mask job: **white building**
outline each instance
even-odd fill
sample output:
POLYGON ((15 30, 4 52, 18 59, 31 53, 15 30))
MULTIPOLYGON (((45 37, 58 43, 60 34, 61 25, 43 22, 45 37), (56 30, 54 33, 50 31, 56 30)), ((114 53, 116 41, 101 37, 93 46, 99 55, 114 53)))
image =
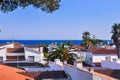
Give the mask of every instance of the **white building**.
POLYGON ((81 60, 88 64, 92 65, 93 61, 92 60, 93 54, 89 52, 82 51, 80 52, 76 51, 72 51, 69 53, 73 53, 77 55, 77 59, 81 60))
POLYGON ((102 60, 106 60, 106 58, 109 58, 110 61, 114 60, 112 59, 117 59, 117 54, 115 49, 111 49, 103 48, 97 48, 99 49, 92 50, 91 53, 93 53, 93 63, 96 62, 102 62, 102 60))
POLYGON ((106 49, 108 48, 97 48, 95 49, 94 49, 88 52, 83 51, 77 52, 79 51, 73 51, 69 52, 72 53, 77 54, 77 56, 80 60, 84 61, 88 64, 93 65, 93 63, 100 63, 103 61, 101 60, 106 60, 106 58, 110 60, 108 61, 114 61, 112 60, 117 59, 117 57, 116 50, 111 48, 106 49))
POLYGON ((15 61, 20 62, 41 62, 41 60, 42 60, 44 56, 43 55, 43 47, 40 47, 40 51, 38 51, 25 47, 22 45, 18 43, 8 43, 10 44, 1 45, 0 48, 0 62, 6 63, 11 62, 17 62, 15 61))
POLYGON ((65 61, 64 65, 61 61, 60 63, 60 60, 58 60, 54 62, 49 63, 52 65, 50 65, 52 69, 56 70, 54 71, 64 70, 68 77, 68 80, 118 80, 118 77, 114 76, 116 77, 111 76, 114 75, 109 73, 110 75, 103 74, 98 72, 91 68, 92 69, 86 69, 82 66, 82 62, 80 61, 75 62, 74 65, 67 64, 65 61))

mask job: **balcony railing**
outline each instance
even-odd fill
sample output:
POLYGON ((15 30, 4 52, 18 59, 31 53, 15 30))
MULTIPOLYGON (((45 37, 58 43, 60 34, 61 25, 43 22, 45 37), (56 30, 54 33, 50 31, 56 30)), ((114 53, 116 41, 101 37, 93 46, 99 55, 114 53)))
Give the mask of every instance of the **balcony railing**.
POLYGON ((24 56, 26 54, 24 53, 7 53, 7 56, 24 56))

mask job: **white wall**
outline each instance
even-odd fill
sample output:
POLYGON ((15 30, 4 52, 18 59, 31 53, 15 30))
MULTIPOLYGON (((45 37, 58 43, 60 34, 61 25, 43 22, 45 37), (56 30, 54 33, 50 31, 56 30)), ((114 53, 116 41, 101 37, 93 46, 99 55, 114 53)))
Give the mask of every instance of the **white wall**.
POLYGON ((85 52, 85 56, 86 54, 85 58, 85 62, 88 64, 92 65, 93 63, 93 54, 89 52, 85 52))
MULTIPOLYGON (((36 51, 39 51, 39 48, 28 48, 36 51)), ((26 46, 26 48, 27 48, 27 47, 26 46)))
POLYGON ((102 61, 101 65, 103 68, 116 69, 120 69, 120 63, 114 62, 116 61, 111 62, 107 61, 102 61))
POLYGON ((54 62, 50 62, 49 65, 51 69, 52 70, 59 71, 64 70, 64 68, 62 64, 57 64, 54 62))
POLYGON ((90 73, 86 72, 83 71, 73 66, 70 66, 66 64, 64 66, 64 70, 66 74, 70 76, 71 80, 92 80, 92 75, 90 73))
POLYGON ((29 72, 33 72, 44 71, 51 71, 53 70, 49 67, 35 67, 37 68, 31 67, 22 67, 26 70, 25 71, 29 72))
POLYGON ((41 53, 37 51, 35 51, 31 49, 25 48, 25 58, 27 62, 28 60, 29 55, 30 56, 34 56, 34 61, 36 62, 40 62, 41 60, 41 53))
POLYGON ((12 43, 10 44, 5 44, 7 45, 0 46, 0 48, 14 48, 14 44, 12 43))
POLYGON ((58 63, 56 60, 55 62, 51 62, 49 63, 50 65, 51 70, 55 70, 56 71, 60 70, 64 70, 67 75, 68 75, 68 79, 71 80, 117 80, 109 76, 95 72, 93 71, 95 70, 89 71, 87 69, 81 68, 81 64, 80 66, 73 65, 70 65, 66 63, 64 65, 58 61, 58 63))
POLYGON ((48 52, 51 52, 53 48, 52 47, 48 47, 48 52))
POLYGON ((26 54, 24 53, 6 53, 7 56, 24 56, 26 54))
POLYGON ((7 60, 6 59, 6 48, 2 48, 4 49, 0 49, 0 57, 3 57, 3 61, 7 60))
POLYGON ((73 52, 75 51, 69 53, 73 53, 77 55, 80 59, 80 60, 84 61, 88 64, 92 64, 93 61, 92 58, 93 57, 92 53, 88 52, 73 52))
POLYGON ((65 64, 64 66, 64 70, 66 74, 70 77, 70 80, 116 80, 116 79, 106 75, 95 72, 94 71, 90 72, 87 70, 83 68, 76 68, 76 67, 71 65, 65 64))
POLYGON ((101 61, 106 59, 107 56, 110 56, 112 60, 113 59, 117 59, 117 55, 113 54, 108 54, 110 55, 104 54, 93 54, 93 62, 101 62, 101 61))

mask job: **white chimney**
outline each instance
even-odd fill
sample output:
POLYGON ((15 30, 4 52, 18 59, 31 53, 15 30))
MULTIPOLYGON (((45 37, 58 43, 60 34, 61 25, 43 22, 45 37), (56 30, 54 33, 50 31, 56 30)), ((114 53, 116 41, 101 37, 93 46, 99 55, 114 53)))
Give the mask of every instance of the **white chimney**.
POLYGON ((81 60, 76 60, 74 63, 74 67, 79 68, 83 68, 83 65, 81 60))
POLYGON ((40 47, 40 52, 43 53, 43 47, 40 47))
POLYGON ((105 57, 106 61, 111 62, 111 58, 112 57, 109 56, 105 57))
POLYGON ((53 61, 57 64, 61 64, 61 63, 60 59, 56 59, 53 61))

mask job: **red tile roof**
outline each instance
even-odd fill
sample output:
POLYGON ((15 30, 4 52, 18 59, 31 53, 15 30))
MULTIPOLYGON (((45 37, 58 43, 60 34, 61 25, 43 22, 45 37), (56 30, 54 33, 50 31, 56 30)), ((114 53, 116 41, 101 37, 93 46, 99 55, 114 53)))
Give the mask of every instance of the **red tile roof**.
POLYGON ((23 70, 11 67, 6 66, 1 64, 0 67, 0 80, 39 80, 53 78, 51 79, 63 78, 67 78, 67 76, 64 71, 51 71, 37 72, 27 72, 23 70))
POLYGON ((95 64, 95 66, 101 66, 101 62, 95 62, 92 64, 95 64))
POLYGON ((35 79, 36 80, 48 79, 52 79, 63 78, 67 78, 67 76, 64 71, 46 71, 42 72, 22 72, 18 73, 26 76, 28 76, 35 79))
POLYGON ((105 75, 110 76, 112 77, 120 80, 120 70, 117 70, 107 69, 105 70, 94 70, 94 71, 105 75))
POLYGON ((79 50, 79 51, 83 49, 83 47, 81 46, 76 45, 72 47, 72 49, 79 50))
POLYGON ((14 48, 22 48, 23 47, 22 44, 16 42, 15 44, 14 42, 14 48))
POLYGON ((25 53, 24 48, 7 48, 7 53, 24 53, 24 51, 25 53))
POLYGON ((99 49, 95 49, 91 51, 93 54, 116 54, 116 49, 111 49, 101 48, 97 48, 99 49))
POLYGON ((25 47, 30 48, 40 48, 40 46, 38 45, 25 45, 25 47))
POLYGON ((28 80, 26 79, 30 80, 34 80, 34 79, 27 76, 25 76, 17 73, 20 72, 26 72, 23 70, 11 67, 6 66, 4 65, 0 65, 0 80, 28 80))

